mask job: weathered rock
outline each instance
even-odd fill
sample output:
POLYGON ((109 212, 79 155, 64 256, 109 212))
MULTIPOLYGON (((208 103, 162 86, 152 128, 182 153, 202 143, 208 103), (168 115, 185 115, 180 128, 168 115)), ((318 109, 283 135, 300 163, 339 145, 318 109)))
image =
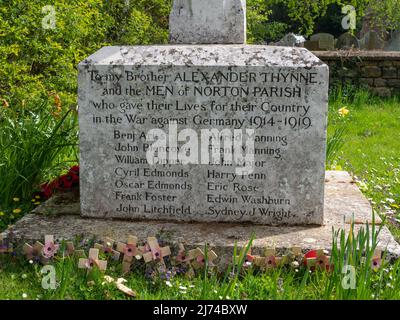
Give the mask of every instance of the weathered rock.
POLYGON ((387 51, 400 51, 400 31, 398 31, 393 33, 389 41, 385 47, 384 50, 387 51))
POLYGON ((382 97, 390 97, 392 94, 392 92, 390 88, 386 87, 373 87, 375 88, 370 88, 371 92, 376 95, 382 97))
POLYGON ((327 104, 328 96, 328 67, 307 50, 299 48, 235 45, 218 45, 200 46, 181 45, 173 46, 105 47, 79 65, 80 170, 82 214, 89 217, 132 219, 159 219, 181 221, 202 221, 249 222, 261 224, 321 224, 323 220, 323 196, 325 165, 327 104), (187 153, 181 151, 184 141, 189 148, 191 157, 186 165, 187 153), (155 140, 162 153, 154 158, 155 164, 148 161, 157 151, 155 140), (216 151, 216 156, 210 157, 210 151, 216 151), (172 121, 177 121, 179 125, 171 126, 172 121))
POLYGON ((388 79, 387 82, 390 87, 396 88, 400 89, 400 79, 388 79))
POLYGON ((375 78, 377 79, 373 79, 373 85, 377 87, 386 87, 387 85, 387 80, 380 78, 375 78))
POLYGON ((377 78, 382 76, 382 71, 380 67, 374 66, 364 66, 366 67, 362 67, 361 70, 362 74, 364 77, 377 78))
POLYGON ((246 43, 246 0, 174 0, 173 7, 169 20, 170 44, 242 44, 246 43))
POLYGON ((383 67, 382 70, 382 77, 385 78, 397 78, 398 74, 398 71, 396 67, 383 67))

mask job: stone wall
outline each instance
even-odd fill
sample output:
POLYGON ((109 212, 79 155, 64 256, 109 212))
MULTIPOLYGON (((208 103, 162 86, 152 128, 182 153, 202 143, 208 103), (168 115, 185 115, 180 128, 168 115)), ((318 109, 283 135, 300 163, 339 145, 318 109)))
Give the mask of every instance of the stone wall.
POLYGON ((313 53, 330 66, 330 81, 331 85, 340 85, 351 84, 368 88, 374 93, 381 96, 388 96, 400 94, 400 52, 368 51, 314 51, 313 53))

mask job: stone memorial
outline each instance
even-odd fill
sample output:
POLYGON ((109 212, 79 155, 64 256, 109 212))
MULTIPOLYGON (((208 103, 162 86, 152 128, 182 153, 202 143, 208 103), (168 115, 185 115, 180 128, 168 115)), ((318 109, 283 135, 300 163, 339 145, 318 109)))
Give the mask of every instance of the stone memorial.
POLYGON ((334 50, 335 48, 335 39, 333 35, 326 33, 319 33, 314 35, 313 35, 310 37, 310 41, 318 41, 318 44, 319 50, 330 51, 334 50))
MULTIPOLYGON (((105 47, 79 64, 80 180, 82 214, 86 217, 216 222, 248 222, 274 225, 323 224, 323 216, 328 88, 328 67, 306 49, 248 45, 164 45, 157 46, 105 47)), ((187 42, 193 42, 198 38, 188 29, 187 42)), ((191 1, 194 9, 202 1, 191 1)))
POLYGON ((246 0, 226 0, 222 1, 210 0, 178 0, 174 1, 172 11, 170 15, 170 44, 215 44, 219 43, 242 44, 246 42, 246 0))

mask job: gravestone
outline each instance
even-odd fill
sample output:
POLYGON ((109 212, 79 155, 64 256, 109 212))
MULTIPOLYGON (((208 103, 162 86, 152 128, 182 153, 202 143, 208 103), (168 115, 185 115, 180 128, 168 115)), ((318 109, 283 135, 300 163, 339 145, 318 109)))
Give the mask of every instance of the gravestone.
POLYGON ((304 47, 307 49, 311 51, 319 51, 321 50, 319 46, 319 41, 315 41, 307 40, 306 42, 305 40, 304 47))
POLYGON ((298 47, 302 47, 304 46, 304 42, 306 41, 304 37, 300 35, 296 35, 292 33, 288 33, 290 34, 285 35, 281 40, 274 44, 274 45, 279 46, 298 47))
POLYGON ((385 47, 384 50, 387 51, 400 51, 400 31, 397 31, 393 33, 389 41, 385 47))
MULTIPOLYGON (((211 45, 180 45, 113 47, 103 48, 79 64, 80 182, 82 215, 87 217, 186 221, 251 223, 277 225, 322 224, 323 220, 328 84, 328 67, 306 49, 281 47, 248 45, 226 45, 230 40, 221 44, 211 45)), ((183 18, 181 27, 183 39, 197 39, 193 29, 185 31, 183 18)))
POLYGON ((170 16, 169 28, 170 30, 170 43, 175 44, 207 44, 226 43, 237 44, 246 42, 246 0, 226 0, 222 1, 218 0, 174 0, 173 7, 170 16))
POLYGON ((360 48, 360 44, 358 39, 355 36, 348 32, 346 32, 339 37, 336 44, 337 49, 346 50, 354 49, 358 49, 360 48))
POLYGON ((318 43, 319 50, 330 51, 334 50, 335 48, 335 39, 333 35, 326 33, 319 33, 314 35, 313 34, 310 38, 310 41, 317 41, 318 43))
POLYGON ((368 31, 360 41, 360 48, 363 50, 382 50, 386 44, 384 40, 380 38, 379 34, 377 32, 373 31, 368 31))

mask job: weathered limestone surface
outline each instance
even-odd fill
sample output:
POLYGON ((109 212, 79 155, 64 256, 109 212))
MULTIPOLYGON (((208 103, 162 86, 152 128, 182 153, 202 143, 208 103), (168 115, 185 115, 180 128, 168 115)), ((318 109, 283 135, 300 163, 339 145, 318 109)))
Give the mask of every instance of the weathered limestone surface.
POLYGON ((175 0, 173 4, 173 8, 171 12, 169 21, 170 43, 173 44, 242 44, 246 43, 246 0, 175 0))
POLYGON ((81 63, 79 69, 80 168, 82 214, 86 217, 157 220, 225 222, 278 225, 321 224, 323 220, 323 206, 326 142, 326 128, 328 89, 328 67, 307 50, 300 48, 236 45, 168 45, 163 46, 105 47, 81 63), (194 156, 188 164, 183 163, 186 153, 179 151, 179 162, 172 164, 169 160, 188 138, 180 133, 188 129, 196 135, 190 142, 190 154, 194 156), (148 164, 147 151, 156 144, 164 143, 168 162, 148 164), (217 150, 217 156, 224 161, 223 165, 213 162, 210 150, 217 150), (245 166, 235 159, 237 154, 246 158, 245 166), (177 121, 176 131, 171 129, 171 121, 177 121), (206 133, 215 130, 209 140, 206 133), (246 160, 252 152, 255 158, 246 160), (251 136, 255 145, 249 144, 251 136), (228 155, 234 161, 228 162, 228 155), (228 138, 234 140, 227 144, 228 138))
MULTIPOLYGON (((348 232, 350 217, 354 216, 356 233, 361 227, 365 228, 365 222, 372 222, 372 210, 369 203, 346 172, 326 172, 325 221, 323 226, 258 226, 246 224, 237 225, 224 223, 176 223, 156 221, 140 221, 130 222, 115 220, 106 220, 80 217, 79 204, 79 199, 72 195, 55 197, 36 209, 34 213, 28 215, 16 223, 13 229, 15 239, 21 243, 25 240, 29 241, 40 240, 47 234, 53 234, 59 239, 72 239, 79 235, 86 239, 110 237, 124 242, 129 234, 136 235, 143 241, 149 236, 160 235, 163 240, 172 245, 182 241, 187 247, 202 246, 207 242, 220 256, 224 254, 231 255, 236 241, 239 246, 244 246, 254 231, 255 235, 253 251, 261 253, 265 247, 275 247, 280 250, 300 245, 304 250, 313 249, 330 249, 332 242, 332 227, 336 230, 343 228, 348 232)), ((384 226, 379 236, 379 249, 386 249, 394 257, 400 257, 400 247, 387 228, 384 226)), ((376 223, 380 224, 381 220, 376 216, 376 223)))

